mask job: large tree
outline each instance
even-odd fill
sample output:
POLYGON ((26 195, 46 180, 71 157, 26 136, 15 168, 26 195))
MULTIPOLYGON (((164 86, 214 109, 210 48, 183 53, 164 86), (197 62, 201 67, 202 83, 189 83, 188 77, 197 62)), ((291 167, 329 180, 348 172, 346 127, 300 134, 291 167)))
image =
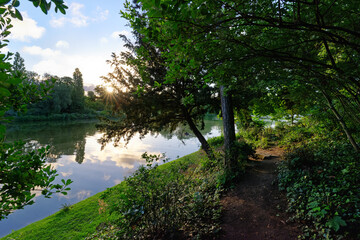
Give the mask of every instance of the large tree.
POLYGON ((142 137, 149 132, 159 132, 163 130, 173 131, 179 126, 184 125, 188 125, 200 142, 202 147, 210 158, 214 157, 211 148, 202 134, 199 129, 204 124, 203 120, 206 113, 218 105, 215 92, 212 86, 202 83, 201 85, 197 79, 198 75, 197 73, 181 78, 166 78, 167 68, 164 61, 163 54, 165 50, 158 49, 142 41, 141 35, 135 34, 136 42, 135 46, 123 36, 122 37, 126 42, 125 46, 131 51, 121 53, 120 56, 113 54, 113 59, 109 62, 115 70, 103 79, 107 82, 112 83, 115 90, 113 93, 108 93, 108 102, 112 102, 115 111, 120 113, 124 116, 118 121, 107 120, 107 124, 100 125, 100 129, 106 131, 101 141, 104 143, 114 139, 118 141, 123 138, 128 141, 138 132, 142 137))
MULTIPOLYGON (((127 4, 129 12, 122 14, 131 22, 132 26, 145 35, 151 41, 159 47, 166 45, 170 48, 167 60, 170 71, 176 72, 174 63, 189 59, 200 59, 206 64, 209 78, 221 75, 228 75, 230 69, 233 76, 242 81, 247 71, 243 66, 257 69, 261 72, 268 72, 266 78, 272 76, 280 76, 279 82, 284 79, 292 78, 305 84, 310 84, 312 89, 320 93, 356 151, 360 149, 349 129, 348 124, 359 123, 359 111, 360 107, 359 94, 359 54, 360 38, 358 20, 359 5, 357 0, 344 1, 287 1, 283 0, 275 1, 268 0, 254 1, 230 1, 220 0, 208 2, 199 1, 156 1, 144 0, 137 2, 143 12, 147 12, 146 25, 142 24, 136 17, 134 5, 127 4), (231 66, 237 66, 238 70, 231 66)), ((231 77, 225 78, 220 77, 216 81, 227 87, 234 85, 231 77)), ((261 74, 253 79, 259 82, 261 75, 261 74)))

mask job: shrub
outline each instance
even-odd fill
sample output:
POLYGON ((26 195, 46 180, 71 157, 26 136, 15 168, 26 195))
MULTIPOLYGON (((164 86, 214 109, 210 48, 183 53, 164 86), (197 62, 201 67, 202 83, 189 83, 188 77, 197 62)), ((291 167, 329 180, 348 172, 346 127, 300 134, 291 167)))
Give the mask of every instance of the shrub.
POLYGON ((279 167, 279 186, 281 190, 286 190, 289 203, 289 210, 295 213, 295 218, 305 221, 304 238, 317 239, 360 239, 360 236, 357 224, 360 220, 360 184, 358 177, 360 173, 359 164, 359 154, 354 152, 351 145, 334 142, 324 142, 306 146, 301 146, 290 153, 286 155, 286 160, 279 167))
POLYGON ((214 137, 207 140, 208 143, 211 147, 216 148, 221 147, 224 143, 224 136, 222 135, 220 136, 214 137))
MULTIPOLYGON (((207 177, 199 173, 199 169, 191 170, 184 166, 180 167, 171 165, 166 168, 159 169, 157 165, 151 164, 155 160, 160 160, 159 156, 145 154, 144 158, 148 161, 148 165, 140 167, 132 176, 126 179, 125 187, 121 189, 116 188, 106 191, 103 197, 109 207, 110 213, 116 218, 111 224, 116 226, 116 236, 120 239, 169 239, 182 238, 185 236, 195 236, 202 237, 216 234, 219 229, 217 221, 220 215, 219 193, 215 186, 214 177, 207 177)), ((109 234, 114 234, 114 231, 110 231, 109 234)))

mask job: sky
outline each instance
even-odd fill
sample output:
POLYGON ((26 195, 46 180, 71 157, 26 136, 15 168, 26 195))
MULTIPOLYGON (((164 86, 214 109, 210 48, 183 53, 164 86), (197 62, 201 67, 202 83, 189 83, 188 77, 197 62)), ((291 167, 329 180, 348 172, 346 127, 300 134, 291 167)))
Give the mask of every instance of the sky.
POLYGON ((124 10, 124 0, 84 0, 66 1, 66 4, 69 8, 65 16, 59 12, 55 13, 53 5, 50 12, 46 15, 38 8, 35 8, 32 3, 26 0, 22 0, 18 10, 22 13, 23 21, 14 20, 9 39, 8 50, 12 52, 19 52, 22 57, 25 61, 26 70, 36 72, 41 75, 47 73, 61 77, 66 76, 72 77, 75 68, 79 68, 83 76, 84 86, 98 85, 102 83, 101 76, 107 75, 111 70, 110 66, 105 62, 111 59, 111 52, 119 53, 124 50, 123 46, 123 42, 119 37, 119 33, 130 36, 131 29, 127 26, 127 21, 121 18, 120 10, 124 10))

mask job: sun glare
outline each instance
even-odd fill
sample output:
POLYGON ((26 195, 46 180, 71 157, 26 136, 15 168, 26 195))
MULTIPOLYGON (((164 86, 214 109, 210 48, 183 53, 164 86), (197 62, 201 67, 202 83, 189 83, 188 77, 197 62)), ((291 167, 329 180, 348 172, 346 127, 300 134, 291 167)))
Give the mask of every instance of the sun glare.
POLYGON ((113 93, 114 89, 113 87, 109 86, 108 87, 107 85, 106 90, 108 93, 113 93))

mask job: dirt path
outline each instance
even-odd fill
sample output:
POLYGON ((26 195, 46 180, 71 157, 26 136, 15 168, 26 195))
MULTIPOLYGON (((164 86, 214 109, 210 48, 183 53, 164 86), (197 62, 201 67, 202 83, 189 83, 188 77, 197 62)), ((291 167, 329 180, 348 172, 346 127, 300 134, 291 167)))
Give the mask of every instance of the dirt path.
POLYGON ((286 202, 283 195, 278 191, 277 186, 273 182, 276 178, 275 169, 276 171, 276 162, 280 161, 280 157, 283 153, 282 149, 278 148, 274 148, 267 150, 257 150, 257 153, 267 157, 261 161, 251 161, 250 166, 246 173, 236 187, 230 191, 223 197, 221 201, 224 211, 222 228, 225 234, 219 239, 233 240, 269 240, 273 239, 280 240, 287 240, 296 239, 300 233, 295 224, 286 222, 289 216, 285 211, 286 206, 286 202))

